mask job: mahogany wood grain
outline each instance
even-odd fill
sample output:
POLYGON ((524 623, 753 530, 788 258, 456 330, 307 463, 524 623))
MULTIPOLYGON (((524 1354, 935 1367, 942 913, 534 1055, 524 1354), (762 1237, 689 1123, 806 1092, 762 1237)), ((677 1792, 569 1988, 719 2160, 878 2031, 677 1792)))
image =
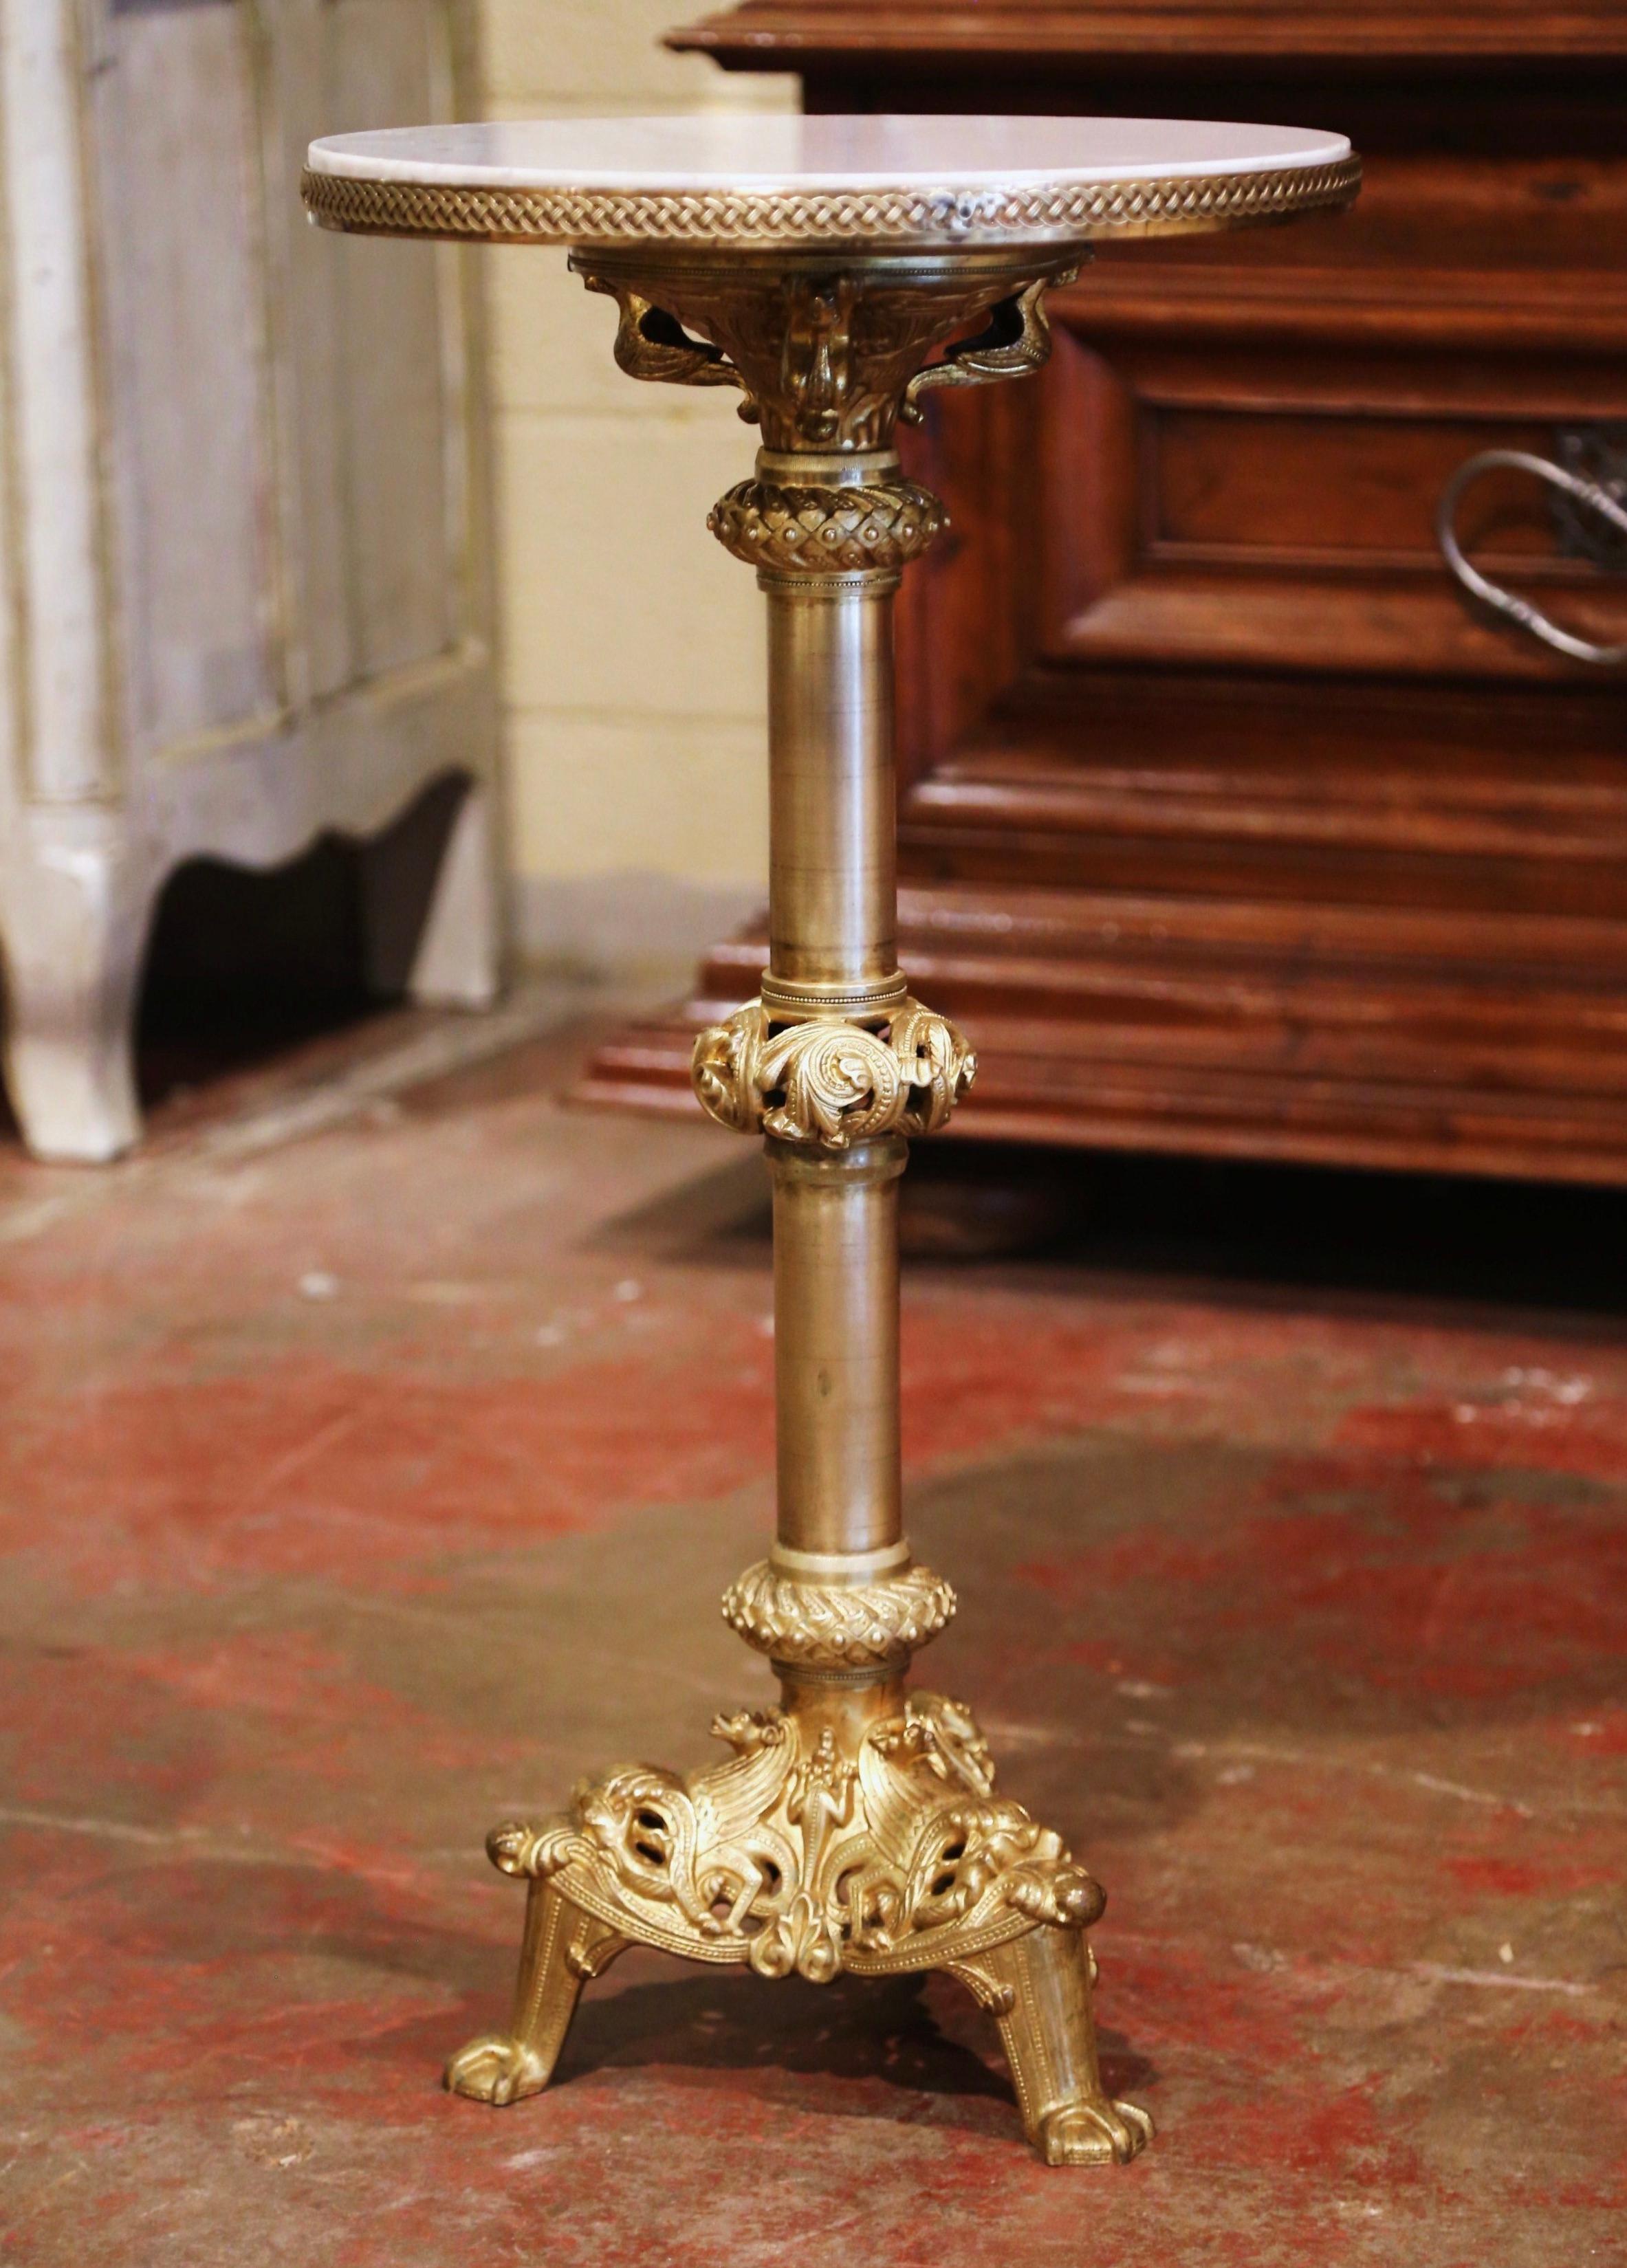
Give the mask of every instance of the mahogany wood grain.
POLYGON ((1413 8, 1377 0, 1130 0, 1130 4, 1078 5, 1076 0, 985 0, 952 8, 925 0, 748 0, 668 35, 673 48, 707 53, 731 69, 781 70, 832 64, 851 72, 880 63, 904 80, 906 69, 955 58, 1008 63, 1030 74, 1038 64, 1099 63, 1135 66, 1155 59, 1188 70, 1194 63, 1265 59, 1276 68, 1359 63, 1490 63, 1524 67, 1549 57, 1561 63, 1627 55, 1627 26, 1616 0, 1579 0, 1565 8, 1529 4, 1529 0, 1439 0, 1413 8))

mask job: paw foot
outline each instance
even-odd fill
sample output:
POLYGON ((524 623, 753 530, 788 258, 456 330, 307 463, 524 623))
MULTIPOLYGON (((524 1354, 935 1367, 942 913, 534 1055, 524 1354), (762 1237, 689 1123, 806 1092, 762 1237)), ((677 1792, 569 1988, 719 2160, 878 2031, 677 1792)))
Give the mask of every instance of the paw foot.
POLYGON ((1038 2139, 1040 2154, 1047 2165, 1128 2163, 1153 2136, 1153 2124, 1148 2113, 1132 2103, 1100 2100, 1065 2104, 1049 2112, 1042 2121, 1038 2139))
POLYGON ((539 2092, 546 2086, 550 2072, 534 2051, 509 2036, 492 2035, 472 2040, 452 2058, 445 2073, 445 2086, 453 2093, 500 2106, 539 2092))

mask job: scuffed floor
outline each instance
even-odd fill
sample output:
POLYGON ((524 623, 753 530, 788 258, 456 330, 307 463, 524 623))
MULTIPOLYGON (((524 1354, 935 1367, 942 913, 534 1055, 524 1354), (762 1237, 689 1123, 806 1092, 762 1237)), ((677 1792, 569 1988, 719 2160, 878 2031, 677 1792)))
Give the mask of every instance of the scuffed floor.
POLYGON ((4 1743, 0 2259, 66 2268, 465 2268, 471 2263, 1148 2268, 1565 2268, 1627 2257, 1623 1773, 1627 1753, 1627 1342, 1618 1324, 1189 1282, 1070 1261, 916 1270, 907 1288, 906 1406, 913 1540, 962 1589, 962 1615, 919 1671, 977 1703, 1012 1790, 1064 1832, 1110 1890, 1097 1942, 1110 2080, 1154 2110, 1159 2140, 1128 2170, 1047 2172, 1025 2155, 992 2029, 951 1984, 774 1986, 632 1955, 588 1995, 552 2092, 499 2113, 440 2092, 441 2059, 507 2007, 521 1897, 480 1855, 492 1821, 551 1807, 582 1769, 632 1754, 698 1763, 714 1707, 772 1696, 715 1607, 770 1521, 771 1350, 759 1168, 714 1130, 569 1113, 554 1103, 582 1035, 527 1041, 450 1069, 429 1051, 326 1109, 322 1081, 247 1138, 184 1110, 142 1160, 98 1177, 0 1160, 4 1743))

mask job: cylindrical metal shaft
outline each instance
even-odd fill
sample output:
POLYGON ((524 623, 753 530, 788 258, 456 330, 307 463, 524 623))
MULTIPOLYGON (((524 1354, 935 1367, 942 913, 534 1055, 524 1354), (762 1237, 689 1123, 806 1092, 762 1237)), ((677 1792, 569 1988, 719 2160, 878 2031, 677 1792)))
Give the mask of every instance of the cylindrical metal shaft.
POLYGON ((907 1147, 898 1137, 855 1145, 849 1152, 814 1155, 771 1138, 767 1145, 773 1172, 778 1543, 799 1554, 884 1555, 901 1535, 899 1475, 898 1184, 907 1147))
POLYGON ((892 975, 897 968, 891 627, 894 576, 830 582, 778 579, 767 585, 771 790, 771 973, 792 983, 860 989, 892 975))
MULTIPOLYGON (((892 609, 897 573, 759 577, 768 600, 771 801, 769 995, 858 1015, 897 992, 892 609)), ((776 1557, 786 1571, 825 1580, 858 1579, 903 1562, 899 1491, 898 1185, 906 1145, 896 1137, 817 1152, 770 1138, 774 1203, 778 1512, 776 1557)), ((852 482, 896 471, 896 460, 758 460, 776 478, 852 482)))

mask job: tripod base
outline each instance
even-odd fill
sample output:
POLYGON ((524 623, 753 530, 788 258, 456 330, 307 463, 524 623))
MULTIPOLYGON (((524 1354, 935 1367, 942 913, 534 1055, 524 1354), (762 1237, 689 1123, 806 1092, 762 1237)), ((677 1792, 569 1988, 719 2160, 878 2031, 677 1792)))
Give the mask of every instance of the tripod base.
POLYGON ((796 1973, 810 1980, 940 1969, 958 1977, 997 2019, 1028 2137, 1047 2164, 1125 2162, 1151 2137, 1146 2113, 1106 2096, 1098 2062, 1090 1997, 1096 1967, 1083 1934, 1106 1903, 1098 1885, 1021 1806, 995 1796, 989 1752, 968 1710, 940 1695, 904 1692, 900 1677, 784 1671, 785 1706, 716 1719, 713 1729, 734 1751, 726 1762, 684 1778, 635 1764, 577 1787, 570 1814, 534 1828, 506 1823, 487 1839, 493 1863, 530 1885, 511 2029, 472 2041, 450 2063, 446 2083, 454 2092, 502 2105, 547 2086, 583 1984, 633 1942, 709 1962, 746 1964, 768 1979, 796 1973))

